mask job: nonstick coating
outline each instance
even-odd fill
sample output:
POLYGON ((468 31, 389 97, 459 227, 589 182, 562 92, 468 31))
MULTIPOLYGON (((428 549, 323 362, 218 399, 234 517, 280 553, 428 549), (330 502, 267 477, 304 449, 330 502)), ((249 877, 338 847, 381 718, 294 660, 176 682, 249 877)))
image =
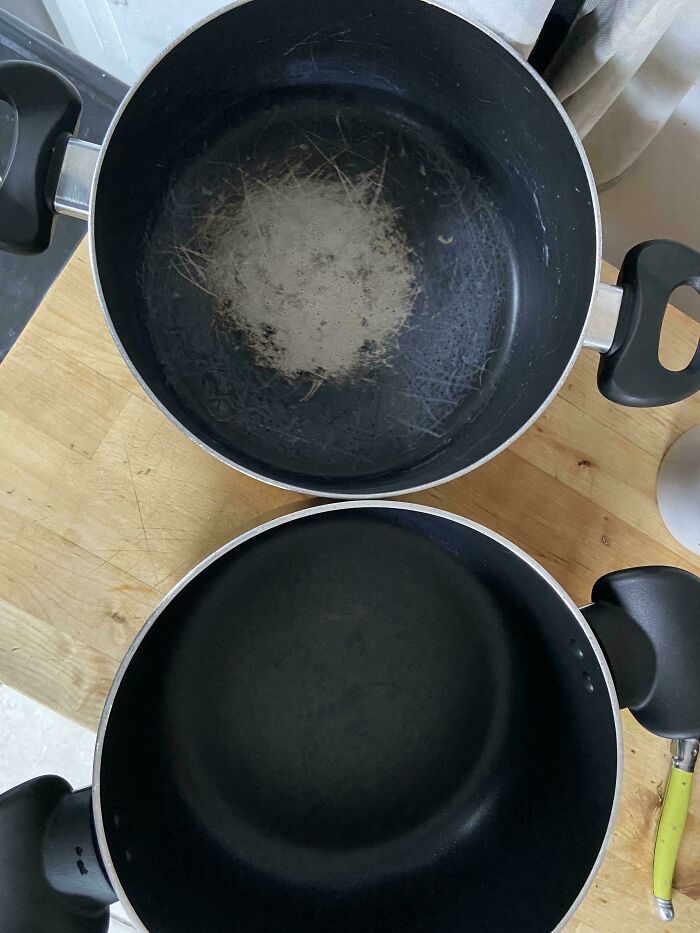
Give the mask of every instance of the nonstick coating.
POLYGON ((515 916, 521 933, 548 933, 556 927, 582 890, 601 850, 611 816, 617 773, 616 731, 609 687, 576 615, 544 578, 504 546, 472 528, 426 513, 371 507, 320 513, 277 526, 227 552, 193 579, 162 612, 133 655, 117 690, 104 735, 99 777, 100 816, 111 860, 125 896, 148 931, 242 931, 470 931, 502 933, 515 916))
POLYGON ((374 475, 398 469, 406 460, 427 458, 484 405, 507 355, 513 306, 509 236, 483 172, 446 127, 430 127, 423 112, 413 113, 387 93, 323 88, 320 92, 276 90, 226 117, 229 128, 211 132, 214 144, 196 140, 197 151, 181 155, 182 168, 146 243, 143 276, 151 340, 169 380, 204 421, 214 420, 224 437, 247 453, 307 475, 317 470, 337 481, 359 472, 374 475), (261 328, 250 338, 237 326, 236 315, 251 317, 253 311, 236 309, 241 304, 254 308, 261 328), (221 252, 235 271, 232 277, 211 258, 221 252), (306 314, 313 293, 318 294, 318 311, 306 314))
POLYGON ((476 27, 422 0, 290 1, 252 0, 199 28, 167 54, 134 92, 108 140, 98 178, 93 229, 98 278, 119 341, 148 388, 179 423, 225 459, 277 482, 339 495, 379 494, 430 483, 471 466, 507 442, 544 405, 577 351, 597 271, 596 215, 591 184, 576 141, 555 103, 521 61, 476 27))

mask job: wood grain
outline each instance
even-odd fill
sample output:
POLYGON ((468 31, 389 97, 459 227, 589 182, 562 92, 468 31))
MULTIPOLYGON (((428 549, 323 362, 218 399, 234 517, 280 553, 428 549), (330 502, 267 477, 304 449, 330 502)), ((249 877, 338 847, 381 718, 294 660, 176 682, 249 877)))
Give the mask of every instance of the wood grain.
MULTIPOLYGON (((210 551, 269 515, 301 506, 304 498, 243 477, 209 457, 171 425, 145 397, 114 346, 97 304, 84 245, 72 259, 0 371, 0 680, 94 729, 112 676, 132 637, 168 588, 210 551)), ((589 599, 592 583, 603 573, 635 564, 666 563, 700 572, 700 560, 682 548, 667 532, 656 509, 655 483, 658 464, 671 441, 700 420, 700 397, 652 411, 626 410, 604 400, 595 389, 596 354, 584 350, 556 401, 519 441, 477 472, 411 498, 468 516, 504 534, 543 563, 581 604, 589 599)), ((651 857, 659 802, 668 767, 668 744, 647 734, 625 713, 625 779, 621 810, 612 844, 594 885, 567 928, 567 933, 659 933, 651 904, 651 857)), ((700 794, 697 787, 677 873, 675 932, 700 931, 700 794)), ((670 308, 664 330, 664 360, 687 361, 698 340, 698 326, 670 308)))
POLYGON ((0 599, 0 669, 12 672, 8 681, 12 686, 92 729, 96 729, 107 692, 119 662, 72 637, 55 626, 0 599))

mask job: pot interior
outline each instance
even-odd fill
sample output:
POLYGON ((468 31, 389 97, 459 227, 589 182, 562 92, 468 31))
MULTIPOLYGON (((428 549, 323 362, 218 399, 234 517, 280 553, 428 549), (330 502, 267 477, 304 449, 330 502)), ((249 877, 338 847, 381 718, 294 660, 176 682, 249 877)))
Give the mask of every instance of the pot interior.
POLYGON ((100 768, 99 807, 110 858, 124 894, 147 929, 162 931, 410 931, 502 933, 516 916, 522 933, 551 933, 585 886, 606 837, 615 796, 618 762, 615 716, 608 684, 578 615, 531 565, 488 535, 444 517, 395 508, 365 507, 316 513, 275 527, 230 550, 193 578, 162 612, 140 643, 121 680, 106 726, 100 768))
POLYGON ((516 57, 476 27, 422 0, 290 1, 255 0, 234 8, 196 30, 164 57, 139 86, 112 132, 98 180, 93 230, 99 279, 117 335, 145 383, 179 423, 226 459, 282 483, 339 495, 386 493, 435 481, 475 463, 508 441, 548 399, 574 354, 585 322, 596 274, 597 248, 594 196, 574 138, 549 96, 516 57))

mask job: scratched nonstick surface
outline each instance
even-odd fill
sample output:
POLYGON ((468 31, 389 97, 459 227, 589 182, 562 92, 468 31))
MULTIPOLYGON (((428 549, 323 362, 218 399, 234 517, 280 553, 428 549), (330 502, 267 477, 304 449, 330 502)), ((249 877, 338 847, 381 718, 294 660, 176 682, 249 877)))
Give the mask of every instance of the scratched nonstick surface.
POLYGON ((115 330, 133 366, 158 401, 190 433, 228 461, 280 483, 336 495, 382 494, 430 483, 475 464, 509 441, 545 404, 575 354, 588 310, 596 272, 596 224, 590 184, 572 134, 544 90, 521 62, 483 33, 435 6, 412 0, 290 3, 282 23, 272 0, 241 5, 198 29, 166 56, 141 84, 112 134, 98 181, 94 232, 99 278, 115 330))
POLYGON ((145 247, 143 279, 152 344, 168 378, 188 408, 216 427, 227 443, 298 473, 319 472, 332 479, 385 473, 432 454, 483 406, 508 356, 508 324, 514 310, 510 245, 506 227, 482 167, 444 127, 427 126, 391 109, 392 98, 371 94, 355 99, 282 92, 259 102, 252 115, 232 113, 229 128, 182 163, 145 247))

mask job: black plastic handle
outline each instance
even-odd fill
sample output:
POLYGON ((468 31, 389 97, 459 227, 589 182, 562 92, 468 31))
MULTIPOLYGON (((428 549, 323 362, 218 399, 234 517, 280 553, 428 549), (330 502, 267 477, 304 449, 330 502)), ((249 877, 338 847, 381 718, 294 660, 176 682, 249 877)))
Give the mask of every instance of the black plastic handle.
POLYGON ((26 782, 0 796, 0 929, 5 933, 105 933, 109 924, 108 904, 117 900, 105 874, 94 842, 90 788, 73 793, 66 780, 53 776, 45 776, 26 782))
POLYGON ((63 148, 68 135, 76 131, 82 107, 79 92, 70 82, 53 69, 33 62, 9 61, 0 63, 0 98, 13 106, 16 112, 15 138, 10 162, 0 185, 0 249, 19 254, 32 254, 41 252, 49 246, 54 221, 53 198, 57 174, 52 168, 53 155, 63 148))
POLYGON ((674 289, 687 284, 700 291, 700 253, 680 243, 664 240, 651 240, 638 245, 625 256, 618 280, 624 290, 618 322, 612 348, 600 358, 598 385, 602 394, 614 402, 633 407, 654 407, 678 402, 700 391, 700 344, 687 368, 680 371, 667 370, 659 361, 659 348, 662 325, 668 302, 674 289))
POLYGON ((621 707, 628 707, 643 727, 664 738, 691 738, 700 736, 700 578, 678 568, 650 566, 610 573, 596 582, 592 594, 593 604, 582 610, 600 642, 611 669, 621 707))

